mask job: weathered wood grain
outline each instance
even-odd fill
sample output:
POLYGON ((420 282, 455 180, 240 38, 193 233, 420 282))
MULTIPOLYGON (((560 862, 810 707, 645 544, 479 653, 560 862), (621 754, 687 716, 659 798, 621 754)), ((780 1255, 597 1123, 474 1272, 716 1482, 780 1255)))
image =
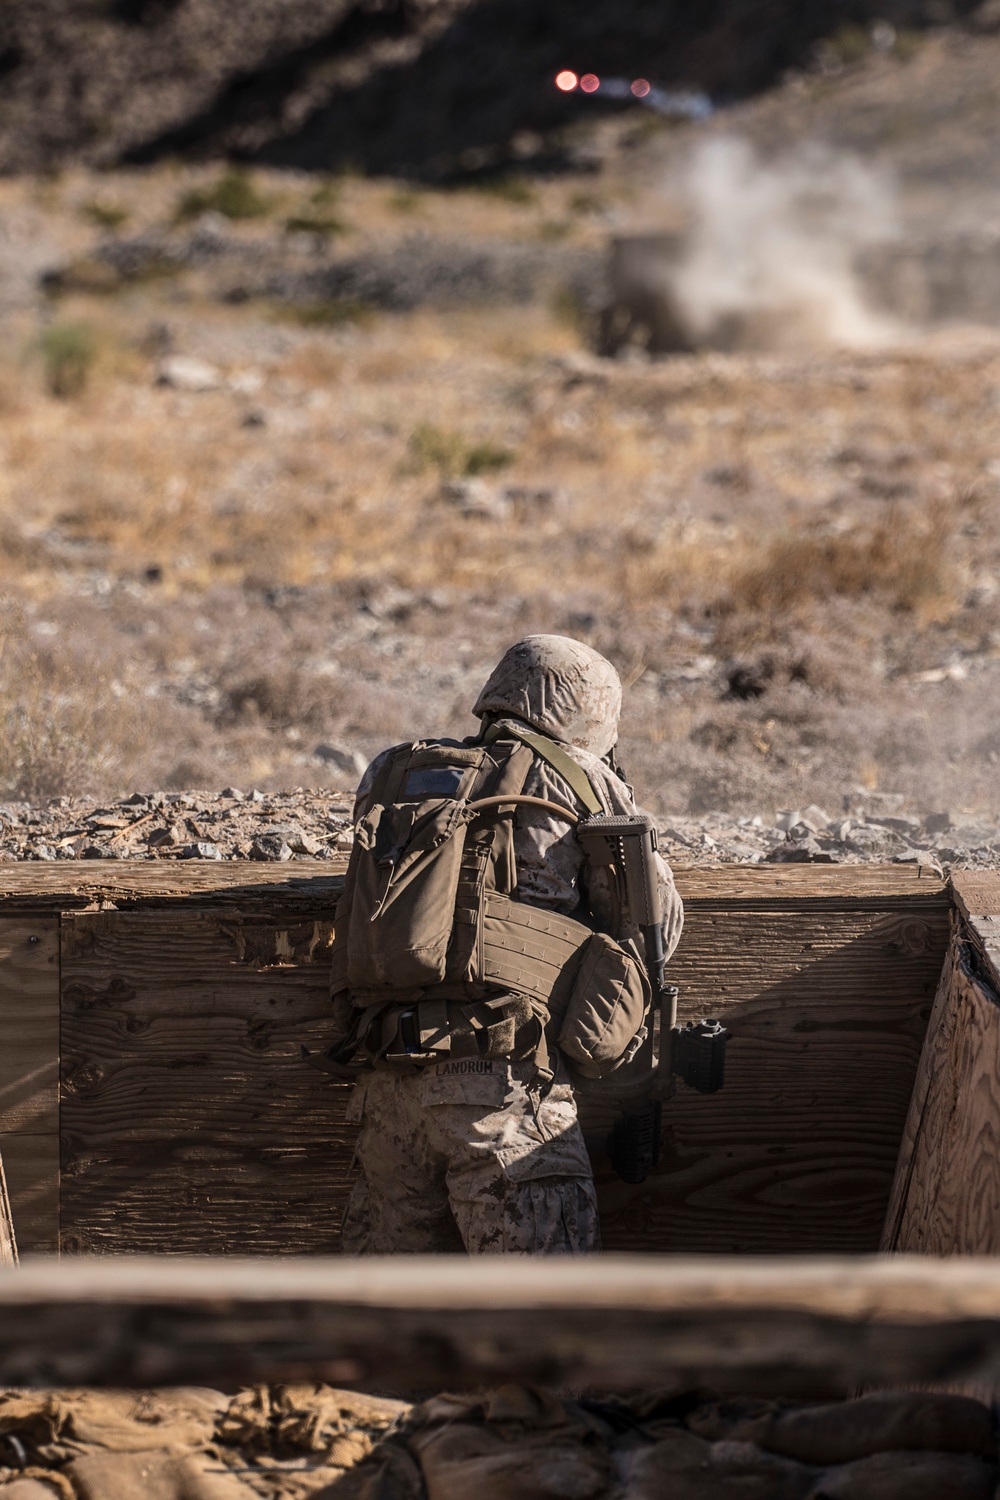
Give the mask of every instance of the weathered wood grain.
POLYGON ((58 1132, 59 964, 59 926, 57 918, 29 920, 0 916, 0 1138, 15 1130, 35 1133, 58 1132))
POLYGON ((5 1137, 2 1146, 4 1163, 19 1253, 53 1253, 59 1249, 59 1198, 60 1182, 59 1167, 60 1151, 59 1136, 53 1133, 41 1135, 17 1133, 5 1137))
POLYGON ((15 1233, 22 1249, 55 1249, 58 1244, 58 1074, 60 1013, 59 990, 59 923, 56 917, 0 917, 0 1152, 3 1156, 15 1233))
POLYGON ((995 1259, 939 1260, 905 1256, 885 1258, 683 1258, 606 1256, 598 1268, 591 1259, 497 1259, 484 1276, 482 1263, 462 1257, 404 1257, 368 1260, 194 1261, 104 1258, 57 1264, 39 1261, 0 1273, 0 1382, 5 1384, 220 1385, 319 1379, 339 1384, 452 1387, 516 1380, 607 1389, 698 1386, 795 1396, 842 1395, 862 1384, 900 1385, 992 1381, 1000 1356, 1000 1264, 995 1259))
POLYGON ((0 1156, 0 1267, 17 1264, 17 1248, 10 1202, 2 1156, 0 1156))
MULTIPOLYGON (((122 909, 153 905, 232 906, 240 910, 331 909, 342 887, 346 856, 328 860, 298 860, 276 872, 273 866, 245 861, 197 862, 105 860, 0 865, 0 903, 5 911, 28 910, 57 912, 112 905, 122 909)), ((902 865, 686 867, 678 864, 674 870, 683 900, 726 908, 756 903, 793 907, 798 903, 828 903, 832 909, 914 910, 922 903, 935 908, 946 896, 947 884, 923 867, 902 865)))
POLYGON ((970 967, 964 922, 958 926, 935 1006, 900 1154, 900 1161, 883 1239, 884 1249, 936 1255, 996 1254, 1000 1249, 1000 999, 970 967))
POLYGON ((329 1032, 328 980, 330 923, 265 920, 215 910, 73 913, 64 919, 63 963, 62 1244, 68 1250, 192 1251, 282 1253, 335 1248, 353 1148, 352 1133, 344 1124, 344 1088, 302 1063, 299 1047, 322 1048, 329 1032))
POLYGON ((725 913, 690 907, 682 943, 668 967, 668 979, 681 985, 680 1019, 719 1016, 731 1032, 725 1088, 707 1097, 680 1086, 665 1112, 667 1124, 663 1161, 643 1185, 624 1185, 610 1171, 600 1150, 615 1110, 588 1097, 580 1110, 595 1162, 605 1248, 746 1253, 871 1251, 879 1244, 901 1136, 948 934, 946 910, 940 906, 918 914, 813 910, 725 913))
POLYGON ((955 906, 963 921, 963 931, 972 948, 976 968, 986 985, 1000 992, 1000 871, 977 871, 958 871, 953 878, 953 891, 955 906))
POLYGON ((921 1131, 929 1093, 933 1085, 950 1029, 955 966, 959 945, 955 913, 951 920, 951 937, 939 979, 900 1143, 895 1171, 880 1242, 880 1249, 887 1254, 896 1250, 901 1225, 910 1192, 917 1144, 921 1131))
POLYGON ((1000 870, 958 870, 952 875, 952 888, 955 905, 963 916, 968 917, 997 915, 1000 911, 1000 870))
POLYGON ((174 862, 165 860, 141 861, 116 860, 0 865, 0 907, 7 912, 30 911, 51 912, 117 907, 121 909, 160 905, 204 907, 222 905, 241 910, 270 910, 276 905, 290 913, 303 907, 332 909, 343 885, 346 856, 323 860, 297 860, 276 870, 273 865, 243 860, 174 862))
POLYGON ((686 905, 704 904, 724 911, 733 908, 749 910, 758 902, 774 908, 793 910, 801 903, 813 911, 827 904, 832 910, 903 910, 915 913, 922 905, 935 910, 948 901, 948 884, 925 867, 905 865, 729 865, 688 867, 676 863, 673 868, 678 889, 686 905))
MULTIPOLYGON (((300 1065, 298 1045, 322 1046, 328 1023, 326 992, 330 905, 295 903, 289 911, 272 891, 270 909, 178 905, 160 892, 156 907, 71 914, 65 918, 63 944, 63 1244, 68 1249, 305 1251, 333 1248, 348 1183, 353 1134, 343 1121, 344 1090, 300 1065)), ((945 935, 946 895, 940 883, 921 883, 903 866, 868 881, 868 894, 846 898, 843 872, 738 872, 733 900, 722 872, 690 871, 687 930, 669 975, 683 985, 682 1015, 723 1014, 734 1036, 726 1091, 709 1099, 682 1091, 670 1107, 668 1149, 658 1174, 638 1190, 610 1176, 600 1151, 610 1111, 588 1110, 609 1248, 755 1250, 872 1249, 877 1239, 945 935), (753 910, 740 910, 746 881, 760 874, 753 910)))

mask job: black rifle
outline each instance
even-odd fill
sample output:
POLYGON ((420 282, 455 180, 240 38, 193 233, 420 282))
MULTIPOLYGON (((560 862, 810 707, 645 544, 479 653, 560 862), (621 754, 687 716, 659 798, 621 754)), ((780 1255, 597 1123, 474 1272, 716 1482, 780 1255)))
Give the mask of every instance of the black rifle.
POLYGON ((713 1093, 723 1086, 727 1032, 718 1021, 708 1019, 677 1027, 677 986, 666 985, 661 902, 656 858, 656 829, 648 815, 593 816, 578 823, 577 835, 591 867, 607 870, 617 908, 616 926, 620 925, 622 900, 632 922, 638 926, 642 937, 646 970, 652 993, 651 1027, 659 1021, 658 1056, 654 1062, 650 1045, 650 1069, 636 1101, 623 1107, 608 1136, 607 1149, 613 1170, 627 1183, 641 1183, 658 1162, 662 1151, 662 1101, 673 1093, 673 1076, 700 1092, 713 1093))

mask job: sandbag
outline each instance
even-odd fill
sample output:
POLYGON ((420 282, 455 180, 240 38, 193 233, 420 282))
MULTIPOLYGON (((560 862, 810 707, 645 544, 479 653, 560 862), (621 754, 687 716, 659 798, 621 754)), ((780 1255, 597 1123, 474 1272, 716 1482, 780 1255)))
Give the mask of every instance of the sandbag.
POLYGON ((607 1495, 613 1475, 608 1452, 569 1441, 526 1440, 522 1437, 506 1437, 495 1430, 481 1427, 462 1426, 441 1431, 427 1441, 416 1445, 428 1500, 470 1500, 470 1496, 488 1500, 598 1500, 607 1495))
POLYGON ((75 1460, 64 1470, 80 1500, 257 1500, 256 1493, 233 1474, 206 1472, 207 1467, 221 1467, 217 1459, 180 1457, 158 1449, 141 1453, 95 1453, 75 1460))
MULTIPOLYGON (((787 1404, 776 1400, 735 1397, 702 1402, 684 1415, 684 1424, 692 1432, 710 1442, 730 1440, 761 1444, 772 1428, 776 1419, 786 1410, 787 1404)), ((658 1425, 654 1421, 646 1424, 647 1430, 655 1434, 658 1425)))
POLYGON ((542 1389, 510 1384, 483 1395, 441 1395, 413 1408, 403 1425, 376 1449, 371 1465, 363 1465, 321 1493, 337 1500, 367 1500, 368 1494, 389 1500, 531 1500, 602 1500, 614 1489, 615 1469, 609 1430, 580 1407, 542 1389))
MULTIPOLYGON (((380 1447, 377 1462, 352 1468, 339 1475, 328 1485, 310 1492, 310 1500, 429 1500, 419 1465, 406 1449, 390 1440, 380 1447)), ((470 1496, 468 1500, 489 1500, 484 1496, 470 1496)))
POLYGON ((72 1487, 67 1479, 60 1474, 34 1474, 28 1472, 24 1474, 0 1484, 0 1500, 76 1500, 72 1487))
POLYGON ((219 1418, 215 1430, 217 1441, 252 1452, 288 1456, 296 1454, 325 1454, 331 1465, 347 1468, 358 1462, 372 1450, 373 1436, 382 1433, 411 1408, 407 1403, 345 1391, 320 1383, 295 1383, 272 1386, 254 1386, 235 1395, 219 1418))
POLYGON ((997 1482, 997 1467, 977 1458, 962 1453, 906 1452, 882 1452, 828 1470, 809 1493, 807 1500, 994 1500, 997 1482))
POLYGON ((675 1432, 664 1432, 651 1448, 639 1448, 623 1456, 624 1482, 623 1493, 630 1500, 807 1500, 817 1477, 815 1470, 778 1455, 769 1454, 748 1443, 725 1441, 712 1444, 679 1427, 675 1432))
POLYGON ((28 1450, 50 1462, 63 1461, 94 1447, 117 1452, 146 1451, 156 1447, 179 1453, 201 1449, 211 1441, 218 1414, 227 1406, 227 1398, 217 1391, 200 1388, 179 1388, 166 1390, 132 1391, 72 1389, 44 1392, 0 1392, 0 1433, 14 1433, 28 1450))
POLYGON ((768 1449, 805 1462, 820 1465, 840 1464, 885 1451, 914 1450, 969 1454, 985 1458, 995 1458, 997 1450, 992 1413, 979 1401, 958 1395, 911 1392, 881 1392, 847 1402, 779 1411, 757 1422, 753 1439, 768 1449))

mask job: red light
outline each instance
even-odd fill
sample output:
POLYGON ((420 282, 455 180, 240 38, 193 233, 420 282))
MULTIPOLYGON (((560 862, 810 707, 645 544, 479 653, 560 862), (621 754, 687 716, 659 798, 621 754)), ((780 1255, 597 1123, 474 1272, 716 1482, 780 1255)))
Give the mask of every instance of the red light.
POLYGON ((589 73, 582 76, 580 80, 580 88, 587 93, 592 93, 597 91, 600 86, 600 81, 597 75, 589 73))
POLYGON ((631 91, 634 96, 638 98, 642 98, 648 95, 651 90, 651 86, 647 79, 639 78, 633 81, 631 85, 631 91))
POLYGON ((571 92, 576 88, 579 80, 575 72, 568 70, 562 70, 556 75, 555 82, 558 89, 564 92, 571 92))

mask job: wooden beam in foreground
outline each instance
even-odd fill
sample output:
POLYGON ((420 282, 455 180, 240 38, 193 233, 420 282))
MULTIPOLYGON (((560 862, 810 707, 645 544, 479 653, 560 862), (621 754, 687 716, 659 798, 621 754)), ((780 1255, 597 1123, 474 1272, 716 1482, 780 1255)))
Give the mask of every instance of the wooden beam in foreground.
POLYGON ((238 1385, 306 1379, 400 1389, 472 1386, 511 1379, 609 1390, 711 1384, 721 1389, 809 1396, 846 1394, 860 1384, 977 1381, 995 1384, 1000 1367, 1000 1262, 994 1259, 862 1258, 694 1258, 608 1256, 567 1260, 407 1257, 365 1260, 102 1258, 57 1262, 41 1257, 0 1273, 0 1385, 238 1385))

